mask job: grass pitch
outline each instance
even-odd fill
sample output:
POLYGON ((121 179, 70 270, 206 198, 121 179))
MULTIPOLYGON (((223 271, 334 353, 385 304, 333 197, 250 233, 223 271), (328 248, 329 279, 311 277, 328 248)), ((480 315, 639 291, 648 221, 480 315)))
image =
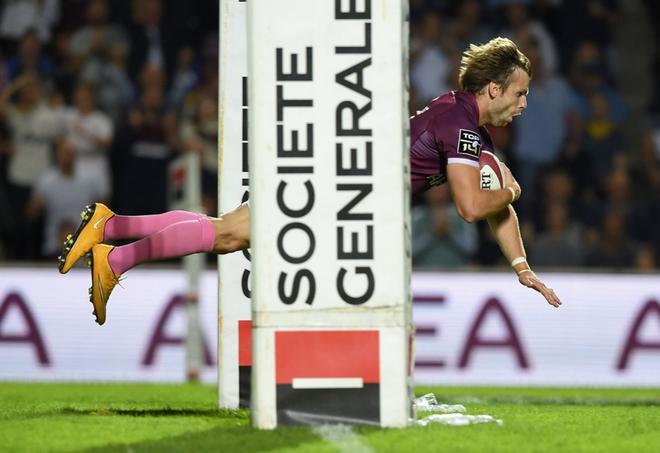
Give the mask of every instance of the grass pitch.
POLYGON ((455 427, 437 425, 387 430, 361 427, 353 429, 352 439, 332 443, 310 428, 283 428, 271 432, 251 429, 248 411, 217 410, 215 387, 199 385, 71 384, 0 383, 0 451, 12 452, 25 451, 134 451, 225 451, 299 451, 322 452, 363 450, 395 452, 410 451, 424 452, 441 451, 491 452, 552 451, 660 451, 660 389, 558 389, 536 388, 467 388, 461 387, 419 388, 416 393, 434 392, 440 402, 464 404, 468 414, 487 414, 504 420, 503 427, 490 424, 455 427))

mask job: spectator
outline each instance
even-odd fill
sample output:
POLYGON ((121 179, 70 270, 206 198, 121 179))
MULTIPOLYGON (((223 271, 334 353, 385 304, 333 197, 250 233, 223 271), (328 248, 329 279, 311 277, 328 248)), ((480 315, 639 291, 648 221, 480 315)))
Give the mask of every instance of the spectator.
POLYGON ((578 112, 583 119, 587 118, 590 108, 589 104, 591 96, 595 94, 601 94, 606 99, 611 117, 615 122, 620 123, 626 119, 627 110, 621 97, 609 82, 609 70, 602 55, 601 49, 594 42, 586 41, 578 45, 574 55, 570 70, 570 75, 572 86, 576 91, 578 112))
POLYGON ((642 175, 643 186, 644 192, 656 195, 660 193, 660 124, 655 129, 651 129, 644 133, 642 138, 640 156, 640 167, 642 175))
POLYGON ((217 99, 218 95, 218 63, 216 59, 208 59, 203 65, 201 79, 197 86, 190 91, 188 93, 184 100, 181 113, 184 118, 194 116, 198 105, 205 99, 217 99))
POLYGON ((594 43, 597 47, 607 49, 611 43, 617 25, 620 20, 619 13, 619 0, 589 0, 587 1, 562 1, 559 10, 560 23, 558 29, 560 33, 559 38, 566 57, 573 48, 576 42, 589 41, 594 43))
POLYGON ((55 23, 59 18, 59 0, 6 0, 1 13, 0 22, 0 37, 16 40, 25 34, 28 30, 35 30, 40 41, 47 42, 51 36, 51 29, 55 23))
POLYGON ((581 145, 582 152, 585 154, 582 169, 585 184, 594 187, 603 187, 603 178, 612 171, 615 158, 622 155, 624 150, 624 137, 619 124, 612 117, 606 98, 601 93, 594 93, 590 99, 590 110, 585 123, 581 145))
POLYGON ((582 232, 580 226, 570 219, 568 206, 564 203, 559 201, 553 201, 546 204, 545 221, 545 231, 538 235, 530 248, 530 255, 535 265, 557 267, 563 266, 576 267, 583 264, 584 254, 582 232))
POLYGON ((142 91, 148 87, 155 87, 164 93, 166 89, 166 75, 163 68, 159 65, 155 64, 146 64, 141 71, 138 82, 138 90, 142 91))
POLYGON ((560 166, 554 166, 546 169, 543 173, 540 180, 540 190, 536 198, 538 201, 535 205, 534 214, 532 218, 535 223, 535 229, 540 230, 546 222, 547 205, 556 202, 565 206, 568 211, 569 218, 575 219, 580 210, 579 202, 577 200, 576 186, 575 182, 569 173, 560 166))
POLYGON ((594 248, 590 251, 586 257, 585 264, 589 267, 594 267, 614 269, 631 268, 636 265, 636 257, 638 250, 631 240, 625 235, 625 214, 614 210, 609 210, 603 217, 600 234, 601 239, 594 248))
POLYGON ((102 60, 96 65, 87 65, 80 75, 81 79, 93 85, 96 93, 99 109, 109 116, 115 124, 118 121, 132 101, 134 96, 134 88, 127 72, 128 49, 121 43, 113 42, 108 46, 106 58, 102 60))
POLYGON ((138 102, 129 112, 127 124, 119 129, 117 137, 117 191, 117 210, 127 214, 156 213, 167 211, 167 170, 170 159, 177 153, 177 119, 175 114, 166 107, 163 87, 165 82, 161 68, 147 65, 142 72, 142 81, 159 80, 163 83, 149 83, 141 87, 141 96, 138 102), (148 175, 148 181, 144 178, 148 175))
POLYGON ((69 53, 72 59, 74 71, 82 71, 86 80, 100 87, 100 80, 95 76, 101 72, 101 68, 109 58, 111 48, 121 48, 128 52, 129 44, 128 39, 123 29, 119 25, 109 23, 109 14, 107 0, 89 0, 86 9, 86 24, 72 35, 69 44, 69 53))
POLYGON ((443 185, 432 188, 424 194, 426 205, 414 207, 412 212, 413 246, 413 264, 417 266, 450 266, 465 265, 477 249, 478 245, 478 234, 476 226, 462 221, 451 203, 448 185, 443 185))
POLYGON ((74 146, 77 154, 76 165, 76 173, 93 178, 98 186, 101 199, 105 200, 109 198, 111 193, 111 179, 108 152, 112 143, 113 125, 109 117, 95 108, 94 92, 92 86, 86 83, 79 83, 74 90, 72 107, 62 109, 59 114, 63 134, 74 146))
POLYGON ((57 132, 55 111, 45 103, 39 79, 33 74, 24 74, 8 85, 0 94, 0 114, 6 122, 10 137, 7 187, 15 229, 10 234, 10 239, 7 244, 10 248, 9 255, 15 258, 28 258, 34 255, 33 243, 35 226, 25 216, 25 208, 34 184, 51 164, 51 151, 57 132), (11 100, 15 93, 19 97, 15 103, 11 100))
POLYGON ((45 212, 44 231, 44 237, 42 249, 42 255, 46 258, 54 258, 60 253, 62 244, 68 234, 72 234, 75 230, 75 226, 79 221, 79 214, 81 207, 98 200, 102 195, 94 179, 75 171, 76 150, 72 142, 62 139, 57 143, 55 152, 56 164, 39 178, 36 183, 27 209, 29 217, 36 218, 40 213, 45 212))
POLYGON ((523 214, 529 213, 535 202, 534 196, 536 188, 537 176, 542 167, 554 164, 562 153, 579 135, 579 124, 576 112, 576 100, 571 88, 563 78, 546 72, 538 45, 532 36, 526 36, 527 41, 524 50, 530 60, 535 72, 531 82, 525 113, 515 122, 512 154, 515 160, 515 174, 525 194, 520 205, 523 214))
POLYGON ((202 189, 203 197, 202 202, 205 212, 211 213, 217 211, 217 197, 218 159, 217 151, 218 123, 217 119, 218 111, 216 98, 207 98, 198 103, 196 114, 191 118, 183 120, 180 131, 180 138, 183 152, 193 152, 199 154, 202 166, 202 189))
POLYGON ((18 48, 18 54, 14 57, 8 60, 8 65, 9 77, 13 79, 24 73, 37 73, 43 82, 51 83, 55 74, 55 67, 51 58, 42 52, 42 48, 35 30, 28 30, 21 38, 18 48))
POLYGON ((10 149, 9 180, 14 186, 22 191, 29 191, 31 186, 36 180, 50 165, 50 150, 57 133, 55 112, 45 103, 39 78, 32 74, 24 74, 5 87, 0 96, 0 111, 7 123, 11 139, 10 149), (15 94, 19 95, 16 102, 10 101, 15 94))
MULTIPOLYGON (((530 18, 529 6, 520 0, 509 2, 505 9, 505 13, 507 21, 507 25, 501 32, 502 36, 518 41, 520 36, 529 36, 537 43, 539 52, 541 56, 540 60, 543 65, 543 73, 551 75, 557 74, 558 68, 558 58, 555 41, 542 22, 530 18)), ((537 74, 540 69, 534 65, 534 70, 537 74)))
POLYGON ((168 80, 171 80, 178 50, 177 35, 176 31, 164 25, 162 19, 162 4, 160 0, 133 0, 134 11, 133 26, 130 32, 131 51, 129 59, 129 75, 136 81, 140 72, 145 65, 161 66, 168 80))
POLYGON ((458 3, 455 17, 450 22, 448 28, 448 41, 458 55, 468 48, 469 44, 477 44, 486 42, 494 37, 493 32, 489 24, 482 20, 482 6, 480 1, 476 0, 465 0, 458 3))
POLYGON ((629 171, 624 162, 619 162, 612 171, 603 178, 605 193, 605 199, 597 200, 583 210, 585 223, 593 229, 603 224, 605 216, 609 213, 616 212, 622 214, 624 234, 639 242, 647 242, 653 239, 653 220, 651 208, 642 197, 633 196, 634 190, 629 171))
POLYGON ((410 77, 411 87, 415 97, 414 105, 416 109, 422 108, 436 97, 449 90, 449 77, 451 70, 451 56, 444 50, 442 41, 443 19, 439 13, 427 13, 422 19, 420 24, 414 28, 415 32, 411 39, 411 64, 410 77))
POLYGON ((194 51, 191 47, 187 46, 180 49, 177 60, 177 67, 174 75, 174 79, 168 97, 168 104, 178 110, 182 105, 186 95, 198 84, 198 76, 194 68, 194 63, 195 55, 194 51))
POLYGON ((635 266, 638 271, 645 272, 651 272, 657 267, 656 254, 652 246, 647 245, 643 245, 638 252, 636 256, 636 264, 635 266))

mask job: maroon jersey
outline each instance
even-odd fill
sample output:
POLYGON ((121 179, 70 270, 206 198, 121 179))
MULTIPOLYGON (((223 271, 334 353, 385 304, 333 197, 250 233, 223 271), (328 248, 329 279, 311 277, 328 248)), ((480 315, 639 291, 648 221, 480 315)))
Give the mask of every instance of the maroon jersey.
POLYGON ((465 164, 479 168, 479 156, 483 150, 493 152, 493 145, 489 134, 485 127, 479 127, 478 122, 479 114, 475 96, 473 93, 452 91, 435 99, 424 109, 410 119, 411 141, 410 153, 412 193, 419 193, 447 181, 447 164, 465 164))

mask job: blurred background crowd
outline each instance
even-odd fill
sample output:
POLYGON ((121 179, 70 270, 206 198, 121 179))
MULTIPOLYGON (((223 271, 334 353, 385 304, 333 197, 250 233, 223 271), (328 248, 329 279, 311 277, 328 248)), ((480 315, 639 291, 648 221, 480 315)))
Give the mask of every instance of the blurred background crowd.
POLYGON ((50 259, 58 255, 63 238, 78 226, 80 209, 94 200, 109 203, 115 211, 128 214, 150 214, 167 210, 167 167, 172 158, 182 153, 199 153, 203 169, 204 206, 211 215, 216 212, 217 176, 218 1, 192 0, 3 0, 0 19, 0 259, 19 260, 50 259))
MULTIPOLYGON (((203 206, 208 214, 216 214, 217 176, 218 0, 3 0, 0 15, 0 260, 47 260, 57 256, 63 237, 77 227, 80 209, 90 201, 105 201, 122 214, 146 214, 167 211, 167 164, 182 153, 198 153, 202 163, 203 206)), ((460 56, 469 43, 482 43, 497 35, 512 38, 532 61, 534 72, 526 112, 506 128, 491 129, 499 157, 509 165, 523 188, 523 197, 516 206, 531 263, 538 267, 559 268, 595 267, 652 270, 660 266, 660 77, 660 4, 653 0, 410 0, 410 115, 444 92, 456 88, 460 56)), ((417 268, 477 265, 506 265, 485 223, 466 224, 457 217, 445 184, 413 199, 413 263, 417 268)))

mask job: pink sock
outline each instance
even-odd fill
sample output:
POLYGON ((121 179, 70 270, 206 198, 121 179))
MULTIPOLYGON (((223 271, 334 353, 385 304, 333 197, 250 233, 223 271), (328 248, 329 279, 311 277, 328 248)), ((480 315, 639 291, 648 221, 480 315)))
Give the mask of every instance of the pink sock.
POLYGON ((104 230, 104 240, 143 238, 159 231, 172 224, 183 221, 190 220, 194 220, 207 217, 205 215, 181 210, 176 210, 154 215, 132 216, 115 215, 106 222, 104 230))
POLYGON ((154 261, 183 256, 195 253, 214 251, 215 229, 213 222, 205 217, 194 220, 188 220, 172 224, 157 232, 142 239, 127 245, 115 247, 109 255, 109 264, 115 274, 120 275, 138 264, 150 261, 154 261))

